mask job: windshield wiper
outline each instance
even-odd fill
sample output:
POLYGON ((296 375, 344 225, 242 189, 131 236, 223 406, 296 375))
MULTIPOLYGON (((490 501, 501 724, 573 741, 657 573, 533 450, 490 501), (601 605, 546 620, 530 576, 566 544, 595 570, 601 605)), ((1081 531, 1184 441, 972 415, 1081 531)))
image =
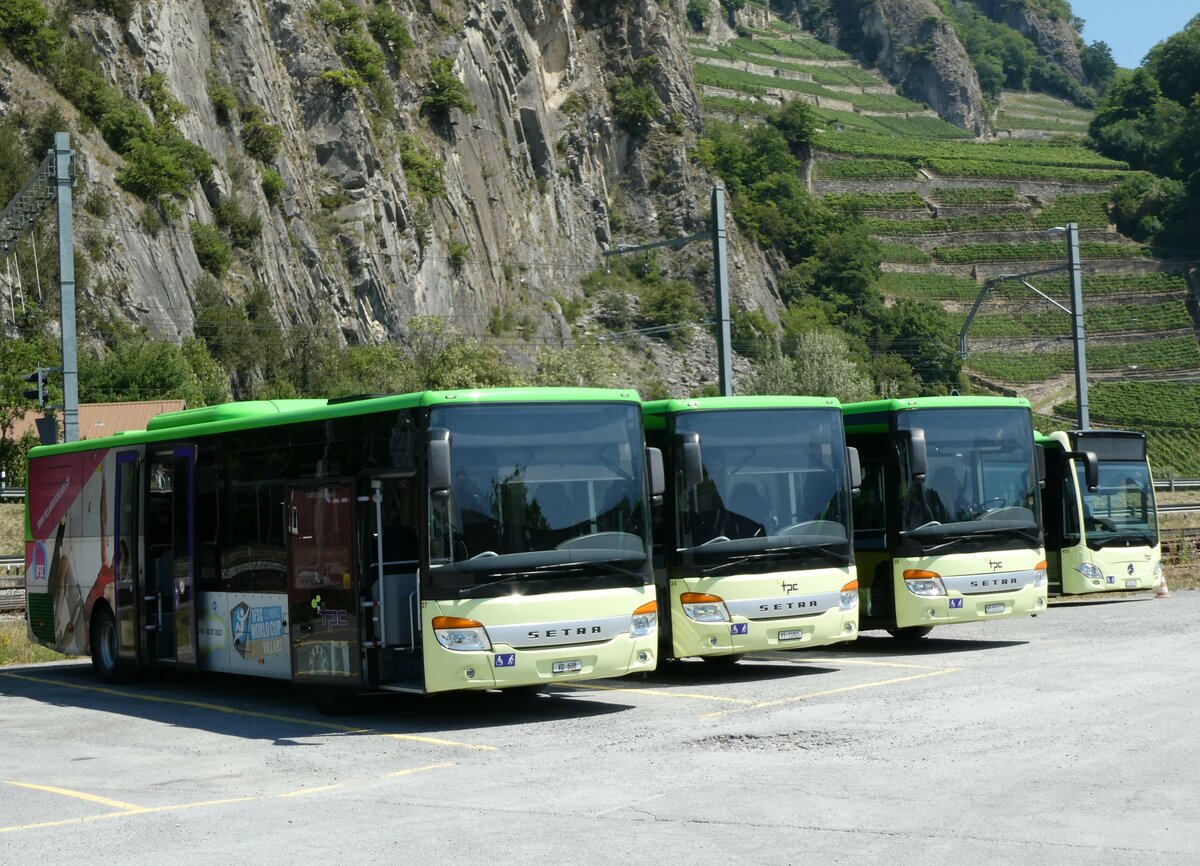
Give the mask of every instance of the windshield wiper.
POLYGON ((702 570, 704 574, 713 574, 749 562, 783 558, 794 555, 801 551, 814 552, 846 565, 851 562, 851 556, 831 550, 825 545, 814 544, 812 545, 790 545, 785 547, 771 548, 753 553, 749 553, 702 570))
POLYGON ((1098 550, 1114 542, 1134 540, 1142 541, 1149 545, 1153 545, 1155 540, 1152 534, 1144 531, 1134 531, 1132 532, 1119 533, 1105 538, 1094 539, 1096 540, 1089 539, 1089 546, 1093 549, 1098 550))
POLYGON ((552 578, 554 572, 561 570, 570 570, 588 567, 604 572, 613 572, 635 578, 640 583, 645 583, 647 575, 616 565, 612 561, 600 560, 576 560, 560 563, 551 563, 531 569, 526 569, 510 573, 492 581, 460 588, 458 594, 463 595, 482 589, 502 584, 519 578, 544 580, 552 578))

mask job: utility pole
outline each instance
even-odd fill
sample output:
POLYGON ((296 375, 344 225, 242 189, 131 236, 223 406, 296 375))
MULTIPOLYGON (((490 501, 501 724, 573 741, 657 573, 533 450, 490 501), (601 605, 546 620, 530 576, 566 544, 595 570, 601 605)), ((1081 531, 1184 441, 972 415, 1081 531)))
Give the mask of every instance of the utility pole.
POLYGON ((1072 316, 1072 334, 1074 369, 1077 399, 1077 425, 1080 430, 1090 429, 1087 386, 1086 345, 1078 223, 1070 223, 1046 230, 1047 235, 1065 234, 1068 242, 1068 260, 1065 268, 1068 272, 1071 297, 1069 308, 1050 297, 1029 282, 1029 277, 1061 272, 1065 267, 1060 266, 1019 274, 1000 274, 988 281, 981 290, 960 331, 960 358, 966 359, 968 355, 967 332, 985 297, 1002 281, 1016 280, 1054 306, 1072 316))
POLYGON ((665 247, 679 249, 695 241, 710 240, 713 246, 716 336, 719 392, 721 396, 733 396, 733 378, 731 348, 731 323, 728 279, 726 217, 724 190, 718 187, 711 191, 711 224, 709 229, 684 237, 638 245, 619 244, 613 249, 604 252, 605 257, 665 247))
POLYGON ((54 139, 54 147, 48 152, 35 173, 0 213, 0 242, 5 250, 34 225, 35 219, 55 200, 57 204, 62 364, 60 368, 45 368, 42 372, 42 388, 45 372, 61 372, 63 379, 63 403, 65 442, 78 441, 78 382, 72 200, 74 180, 73 152, 67 132, 57 132, 54 139))
POLYGON ((57 205, 61 328, 64 435, 65 442, 74 442, 79 440, 79 412, 76 326, 76 304, 73 239, 72 187, 74 182, 73 169, 73 152, 70 147, 69 133, 59 131, 55 136, 53 153, 55 168, 55 182, 57 205))
POLYGON ((1071 313, 1073 321, 1073 344, 1077 399, 1078 425, 1080 430, 1089 430, 1090 424, 1087 385, 1086 358, 1079 236, 1077 223, 1071 222, 1065 228, 1068 244, 1068 262, 1071 297, 1071 313))

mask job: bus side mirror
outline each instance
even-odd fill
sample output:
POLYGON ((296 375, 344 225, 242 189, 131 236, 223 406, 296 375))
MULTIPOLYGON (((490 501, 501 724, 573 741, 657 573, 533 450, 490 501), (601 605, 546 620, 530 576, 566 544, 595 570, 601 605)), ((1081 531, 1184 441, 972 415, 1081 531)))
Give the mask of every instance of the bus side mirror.
POLYGON ((662 503, 665 490, 665 475, 662 451, 658 448, 648 446, 645 450, 646 454, 646 463, 648 471, 652 505, 658 505, 662 503))
POLYGON ((850 485, 852 495, 857 495, 860 493, 862 484, 862 476, 861 465, 858 450, 854 447, 846 447, 847 465, 849 473, 850 485))
POLYGON ((1047 475, 1047 469, 1045 451, 1044 446, 1035 443, 1034 449, 1035 471, 1039 489, 1044 489, 1047 475))
POLYGON ((927 450, 925 432, 922 428, 901 429, 894 432, 895 440, 903 444, 907 451, 908 456, 910 481, 919 483, 923 483, 927 472, 927 450))
POLYGON ((1098 460, 1096 454, 1090 451, 1071 451, 1063 453, 1065 458, 1084 461, 1084 475, 1087 488, 1089 492, 1095 492, 1099 486, 1098 467, 1098 460))
POLYGON ((699 485, 703 479, 703 467, 699 434, 695 432, 684 432, 676 435, 677 447, 677 452, 680 457, 685 487, 693 487, 699 485))
POLYGON ((444 499, 448 498, 452 481, 450 454, 450 432, 443 428, 431 428, 426 435, 428 475, 430 496, 436 499, 444 499))

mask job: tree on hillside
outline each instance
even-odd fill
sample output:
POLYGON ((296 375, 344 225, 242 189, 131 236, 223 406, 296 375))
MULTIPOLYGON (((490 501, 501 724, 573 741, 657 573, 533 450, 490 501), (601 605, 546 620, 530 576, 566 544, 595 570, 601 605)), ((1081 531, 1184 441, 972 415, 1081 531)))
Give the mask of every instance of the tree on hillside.
POLYGON ((775 351, 756 365, 743 393, 752 394, 791 394, 835 397, 843 402, 850 402, 871 399, 875 393, 870 379, 851 358, 846 342, 836 333, 813 331, 799 335, 788 356, 775 351))

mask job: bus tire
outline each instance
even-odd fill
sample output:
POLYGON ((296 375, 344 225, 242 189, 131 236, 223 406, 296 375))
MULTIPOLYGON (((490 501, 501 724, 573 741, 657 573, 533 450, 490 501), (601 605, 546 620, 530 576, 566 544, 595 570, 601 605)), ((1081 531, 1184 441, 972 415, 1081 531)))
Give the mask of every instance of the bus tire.
POLYGON ((707 655, 701 657, 704 662, 714 667, 723 668, 732 666, 744 657, 744 653, 734 653, 736 654, 718 655, 707 655))
POLYGON ((133 670, 119 659, 119 634, 114 616, 106 604, 98 604, 92 618, 90 633, 90 648, 92 664, 97 675, 106 683, 119 683, 128 681, 132 678, 133 670))
POLYGON ((905 627, 901 628, 889 629, 888 632, 893 638, 904 641, 917 640, 925 637, 932 632, 933 627, 905 627))

